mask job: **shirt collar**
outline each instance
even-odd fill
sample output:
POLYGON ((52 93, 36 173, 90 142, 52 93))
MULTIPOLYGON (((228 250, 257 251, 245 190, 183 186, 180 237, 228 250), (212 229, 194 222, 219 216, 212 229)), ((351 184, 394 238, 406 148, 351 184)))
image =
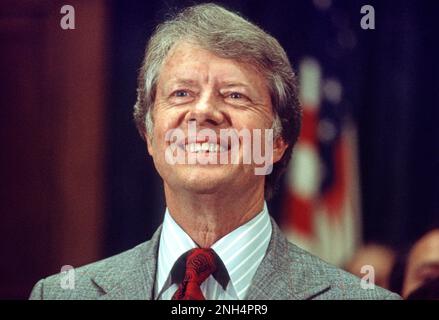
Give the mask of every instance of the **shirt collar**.
MULTIPOLYGON (((244 299, 248 288, 255 273, 266 252, 272 232, 272 228, 267 206, 265 200, 263 210, 252 219, 234 230, 220 239, 211 247, 221 259, 228 272, 232 284, 239 299, 244 299)), ((175 221, 172 217, 167 207, 166 210, 161 234, 158 259, 157 288, 159 293, 168 280, 172 269, 179 257, 188 251, 198 246, 180 226, 175 221)))

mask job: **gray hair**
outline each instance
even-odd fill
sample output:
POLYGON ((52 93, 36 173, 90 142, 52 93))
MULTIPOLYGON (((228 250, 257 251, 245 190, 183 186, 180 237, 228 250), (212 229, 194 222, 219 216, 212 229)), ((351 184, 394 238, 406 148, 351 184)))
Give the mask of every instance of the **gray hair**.
POLYGON ((275 138, 280 135, 288 145, 288 147, 281 160, 274 164, 272 173, 266 177, 265 190, 265 196, 267 200, 271 198, 279 179, 286 169, 292 153, 292 149, 299 135, 301 122, 301 107, 298 100, 297 81, 287 56, 285 52, 277 40, 260 28, 239 15, 218 5, 209 3, 188 7, 157 27, 148 43, 138 80, 137 101, 134 107, 134 119, 138 130, 143 139, 147 135, 152 136, 153 120, 151 111, 155 102, 156 87, 161 67, 169 52, 180 40, 189 41, 211 52, 220 57, 251 64, 256 67, 267 80, 273 107, 274 119, 273 126, 275 138))

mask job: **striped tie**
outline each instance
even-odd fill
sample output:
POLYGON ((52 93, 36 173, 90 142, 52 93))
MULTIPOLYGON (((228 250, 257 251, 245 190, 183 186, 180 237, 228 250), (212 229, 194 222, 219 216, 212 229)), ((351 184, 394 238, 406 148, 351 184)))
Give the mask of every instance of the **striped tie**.
POLYGON ((202 248, 198 248, 190 250, 186 259, 186 267, 185 276, 171 300, 206 300, 202 293, 200 286, 210 275, 216 271, 217 267, 215 254, 213 250, 209 248, 206 249, 202 248))

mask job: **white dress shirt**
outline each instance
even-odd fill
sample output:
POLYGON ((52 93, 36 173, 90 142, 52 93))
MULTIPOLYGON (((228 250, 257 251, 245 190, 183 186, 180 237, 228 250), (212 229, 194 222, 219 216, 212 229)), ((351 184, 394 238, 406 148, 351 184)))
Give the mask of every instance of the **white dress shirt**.
MULTIPOLYGON (((205 298, 209 300, 240 300, 245 299, 249 287, 257 269, 265 255, 272 234, 272 227, 265 201, 262 211, 252 219, 226 235, 211 246, 222 261, 228 273, 230 279, 224 289, 212 275, 200 286, 205 298)), ((170 300, 178 288, 178 283, 172 283, 171 272, 174 265, 181 255, 194 248, 198 247, 185 231, 176 223, 167 209, 166 210, 159 244, 158 261, 154 294, 155 299, 164 300, 170 300)))

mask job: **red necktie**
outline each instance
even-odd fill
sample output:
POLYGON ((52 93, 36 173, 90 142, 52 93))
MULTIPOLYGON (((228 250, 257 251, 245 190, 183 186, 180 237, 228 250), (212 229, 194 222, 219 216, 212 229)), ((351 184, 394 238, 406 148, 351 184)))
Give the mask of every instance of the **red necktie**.
POLYGON ((206 300, 202 293, 200 286, 212 273, 214 273, 217 267, 215 254, 213 250, 209 248, 206 249, 202 248, 198 248, 190 250, 186 259, 186 267, 185 276, 171 300, 206 300))

